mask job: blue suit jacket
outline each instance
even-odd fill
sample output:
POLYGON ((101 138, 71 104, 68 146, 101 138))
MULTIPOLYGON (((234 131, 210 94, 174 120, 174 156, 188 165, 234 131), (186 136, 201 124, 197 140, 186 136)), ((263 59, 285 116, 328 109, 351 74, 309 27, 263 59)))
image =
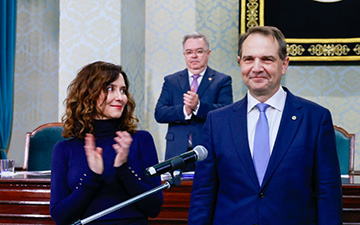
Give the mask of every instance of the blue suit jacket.
POLYGON ((204 127, 205 131, 203 145, 208 149, 208 157, 203 161, 197 164, 193 186, 188 224, 232 224, 251 225, 255 224, 264 225, 297 225, 319 224, 323 225, 342 224, 342 204, 341 181, 336 149, 334 131, 330 111, 314 103, 292 95, 286 88, 287 96, 285 106, 277 136, 262 186, 259 186, 248 143, 247 124, 247 97, 229 106, 210 112, 204 127))
POLYGON ((203 125, 205 122, 208 112, 232 103, 233 99, 232 94, 231 77, 207 67, 207 69, 204 75, 197 92, 200 100, 200 106, 196 116, 192 116, 191 120, 185 120, 183 109, 183 94, 190 90, 190 87, 187 68, 184 70, 165 77, 163 87, 155 109, 155 118, 158 123, 168 123, 168 131, 166 135, 166 149, 165 160, 185 152, 186 152, 190 133, 192 134, 193 147, 201 143, 203 131, 203 125))

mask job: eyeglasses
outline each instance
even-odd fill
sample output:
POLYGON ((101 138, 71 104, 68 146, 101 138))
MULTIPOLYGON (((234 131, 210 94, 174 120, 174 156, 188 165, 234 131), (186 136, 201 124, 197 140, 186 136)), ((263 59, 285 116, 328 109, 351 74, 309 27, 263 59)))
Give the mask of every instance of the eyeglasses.
POLYGON ((188 50, 184 51, 184 53, 186 56, 190 56, 194 54, 194 53, 199 56, 202 56, 204 53, 209 51, 209 49, 205 50, 200 48, 201 49, 197 49, 193 51, 194 50, 188 50))

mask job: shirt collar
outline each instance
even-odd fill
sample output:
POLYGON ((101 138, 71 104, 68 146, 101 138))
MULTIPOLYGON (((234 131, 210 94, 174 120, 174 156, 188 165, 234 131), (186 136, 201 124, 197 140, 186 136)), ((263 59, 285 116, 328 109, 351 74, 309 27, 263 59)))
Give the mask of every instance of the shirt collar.
MULTIPOLYGON (((264 103, 268 104, 271 107, 281 112, 284 109, 286 97, 287 94, 282 87, 281 85, 279 89, 270 99, 269 99, 264 103)), ((247 113, 248 113, 254 108, 256 104, 260 103, 258 100, 251 95, 249 90, 248 89, 247 96, 248 103, 247 108, 247 113)))
MULTIPOLYGON (((205 73, 207 69, 207 66, 203 71, 198 74, 201 76, 203 76, 205 73)), ((191 70, 188 70, 188 76, 192 78, 192 77, 194 74, 189 71, 191 70)))

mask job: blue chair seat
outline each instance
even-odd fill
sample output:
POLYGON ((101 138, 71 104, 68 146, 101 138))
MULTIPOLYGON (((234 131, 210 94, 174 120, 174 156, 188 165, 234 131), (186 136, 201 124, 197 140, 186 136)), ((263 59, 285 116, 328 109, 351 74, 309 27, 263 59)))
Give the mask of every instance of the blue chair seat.
POLYGON ((355 143, 355 136, 354 134, 350 134, 344 129, 340 127, 334 125, 335 132, 336 144, 337 152, 340 165, 341 175, 346 175, 353 174, 354 172, 354 165, 355 143))

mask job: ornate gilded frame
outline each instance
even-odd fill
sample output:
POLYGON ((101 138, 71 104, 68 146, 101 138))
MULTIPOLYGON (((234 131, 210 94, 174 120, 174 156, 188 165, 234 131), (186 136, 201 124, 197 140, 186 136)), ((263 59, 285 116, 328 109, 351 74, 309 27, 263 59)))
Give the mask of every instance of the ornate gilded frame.
MULTIPOLYGON (((360 63, 360 37, 358 38, 286 38, 288 54, 291 62, 321 62, 356 63, 356 64, 360 63)), ((265 0, 240 0, 239 29, 241 34, 246 32, 250 28, 256 26, 262 26, 267 25, 264 19, 264 10, 265 0)))

